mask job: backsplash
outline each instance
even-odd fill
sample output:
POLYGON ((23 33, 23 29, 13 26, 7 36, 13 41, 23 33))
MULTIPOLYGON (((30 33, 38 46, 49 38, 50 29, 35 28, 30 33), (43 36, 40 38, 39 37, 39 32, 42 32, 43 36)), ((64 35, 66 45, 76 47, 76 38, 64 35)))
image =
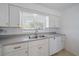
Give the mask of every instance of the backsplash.
POLYGON ((30 33, 35 33, 36 30, 38 30, 36 31, 41 33, 44 32, 55 32, 60 33, 61 32, 60 28, 50 28, 40 29, 27 29, 15 28, 0 28, 0 35, 3 34, 20 34, 27 33, 25 34, 30 33))
MULTIPOLYGON (((31 37, 34 36, 34 34, 31 35, 25 35, 25 34, 27 34, 27 33, 35 33, 35 30, 37 30, 37 29, 20 29, 20 28, 0 28, 1 29, 1 33, 0 33, 0 43, 3 43, 5 41, 5 43, 20 42, 20 41, 25 41, 29 39, 29 36, 31 37), (24 34, 24 35, 19 35, 19 34, 24 34), (16 34, 18 34, 17 36, 16 34), (26 33, 24 34, 24 33, 26 33), (5 40, 4 40, 5 39, 5 40)), ((59 33, 60 32, 60 29, 59 28, 45 28, 45 29, 40 29, 37 31, 40 32, 41 34, 38 34, 39 37, 40 35, 43 36, 44 35, 44 36, 49 36, 49 34, 48 34, 49 31, 51 34, 52 32, 56 32, 59 33), (47 34, 46 34, 47 33, 47 34)))

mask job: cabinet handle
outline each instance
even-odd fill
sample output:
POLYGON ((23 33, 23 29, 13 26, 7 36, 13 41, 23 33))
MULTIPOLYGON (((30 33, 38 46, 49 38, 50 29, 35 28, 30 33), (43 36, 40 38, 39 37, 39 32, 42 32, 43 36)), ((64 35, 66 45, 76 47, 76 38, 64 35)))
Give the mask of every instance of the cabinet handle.
POLYGON ((54 36, 54 41, 56 39, 54 36))
POLYGON ((19 25, 18 23, 17 25, 19 25))
POLYGON ((8 21, 6 24, 7 25, 9 25, 8 21))
POLYGON ((42 47, 39 47, 40 50, 42 47))
POLYGON ((14 49, 18 49, 22 47, 20 46, 16 46, 18 47, 14 47, 14 49))
POLYGON ((25 51, 25 53, 28 53, 28 51, 25 51))

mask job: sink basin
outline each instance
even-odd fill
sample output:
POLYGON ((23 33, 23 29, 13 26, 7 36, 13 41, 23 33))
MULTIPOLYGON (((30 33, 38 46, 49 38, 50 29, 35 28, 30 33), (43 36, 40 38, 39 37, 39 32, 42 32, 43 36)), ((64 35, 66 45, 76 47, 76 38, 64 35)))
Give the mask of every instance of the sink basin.
POLYGON ((35 39, 47 37, 43 35, 35 35, 33 36, 29 36, 29 39, 35 39))

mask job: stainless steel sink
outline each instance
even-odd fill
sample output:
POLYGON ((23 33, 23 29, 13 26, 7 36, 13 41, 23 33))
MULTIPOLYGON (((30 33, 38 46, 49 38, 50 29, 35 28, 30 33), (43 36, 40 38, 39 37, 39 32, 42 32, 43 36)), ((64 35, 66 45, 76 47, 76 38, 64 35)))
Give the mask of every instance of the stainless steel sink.
POLYGON ((32 35, 34 36, 29 36, 29 39, 36 39, 41 38, 45 38, 47 36, 41 35, 32 35))

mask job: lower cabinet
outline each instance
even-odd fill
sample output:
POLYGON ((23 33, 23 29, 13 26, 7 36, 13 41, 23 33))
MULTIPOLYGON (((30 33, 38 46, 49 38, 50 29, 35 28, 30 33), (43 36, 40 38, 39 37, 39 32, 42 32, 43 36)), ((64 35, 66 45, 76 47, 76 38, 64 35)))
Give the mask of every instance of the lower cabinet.
POLYGON ((32 56, 48 56, 48 39, 43 39, 45 40, 41 40, 29 42, 29 55, 32 56))
POLYGON ((56 36, 58 37, 47 39, 45 39, 33 41, 20 43, 15 44, 3 45, 1 49, 0 47, 0 51, 0 55, 7 56, 45 56, 52 55, 58 52, 63 49, 64 49, 64 43, 62 42, 64 42, 61 36, 56 36), (2 55, 1 53, 2 52, 2 55), (1 50, 2 49, 2 51, 1 50))
POLYGON ((57 36, 54 38, 50 38, 49 43, 49 49, 50 55, 52 55, 60 51, 60 50, 64 49, 64 41, 61 36, 57 36))
POLYGON ((2 49, 3 51, 2 55, 5 56, 48 56, 48 39, 43 39, 45 40, 39 40, 27 42, 23 43, 13 44, 8 45, 4 45, 2 49))
POLYGON ((3 46, 2 50, 3 48, 3 55, 6 56, 27 56, 28 55, 28 51, 27 46, 28 48, 27 43, 18 43, 20 44, 15 44, 3 46))
POLYGON ((1 55, 1 47, 0 49, 0 57, 1 55))
POLYGON ((57 47, 58 45, 57 50, 59 51, 63 49, 64 49, 64 38, 63 40, 62 36, 59 36, 55 38, 57 41, 57 47))
POLYGON ((49 43, 49 54, 51 55, 56 53, 56 47, 57 49, 56 44, 55 42, 57 41, 53 39, 55 38, 50 38, 49 43))

